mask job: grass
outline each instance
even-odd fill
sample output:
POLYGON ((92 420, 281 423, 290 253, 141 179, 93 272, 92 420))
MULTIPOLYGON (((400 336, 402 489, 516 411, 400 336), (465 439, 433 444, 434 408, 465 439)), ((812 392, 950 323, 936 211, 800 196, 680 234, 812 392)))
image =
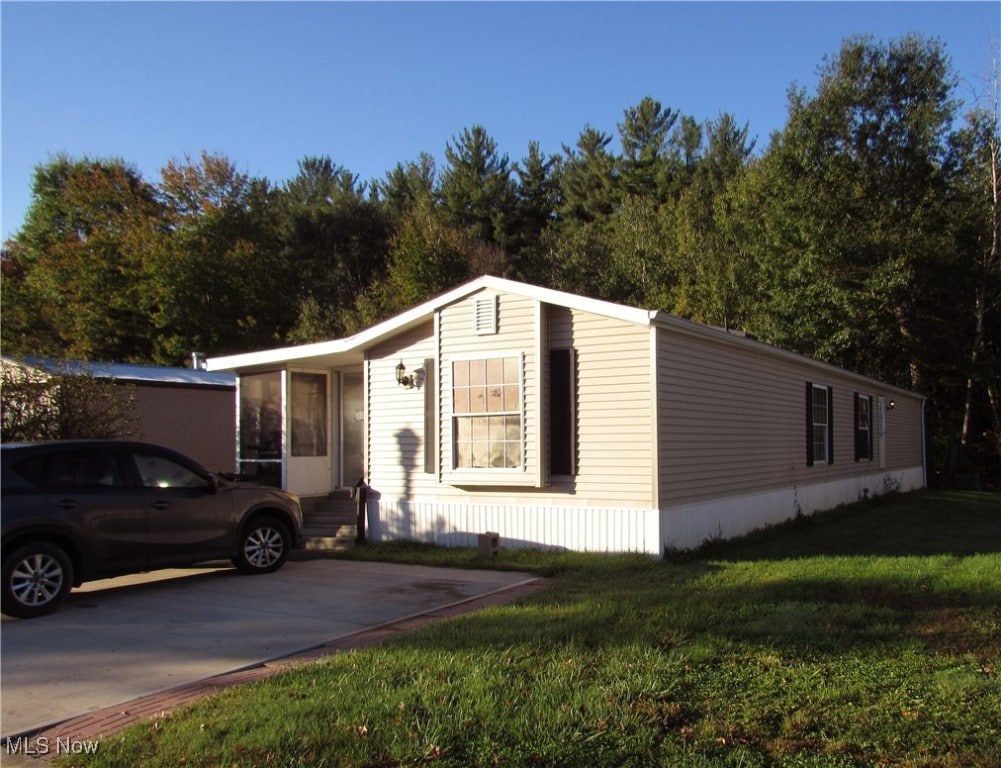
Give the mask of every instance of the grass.
POLYGON ((96 756, 67 759, 64 765, 223 766, 723 766, 987 768, 1001 766, 1001 498, 985 493, 924 492, 838 510, 729 543, 714 542, 697 555, 657 562, 644 557, 505 551, 485 564, 474 552, 413 545, 381 545, 355 549, 349 556, 447 566, 528 569, 553 579, 550 587, 522 603, 482 611, 414 633, 382 646, 342 654, 223 694, 106 740, 96 756))

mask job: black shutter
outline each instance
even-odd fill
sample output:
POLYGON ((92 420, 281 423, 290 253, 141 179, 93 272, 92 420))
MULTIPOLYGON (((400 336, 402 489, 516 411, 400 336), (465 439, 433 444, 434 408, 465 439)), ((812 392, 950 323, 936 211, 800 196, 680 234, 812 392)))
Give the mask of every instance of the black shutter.
POLYGON ((828 459, 828 464, 834 464, 834 409, 833 402, 834 400, 833 387, 827 387, 827 394, 828 416, 828 423, 827 427, 828 433, 827 445, 828 459))
POLYGON ((807 381, 806 386, 806 429, 807 467, 814 466, 813 429, 813 384, 807 381))
POLYGON ((549 405, 550 423, 550 474, 555 475, 574 475, 574 424, 573 357, 571 349, 555 349, 550 351, 550 401, 549 405))

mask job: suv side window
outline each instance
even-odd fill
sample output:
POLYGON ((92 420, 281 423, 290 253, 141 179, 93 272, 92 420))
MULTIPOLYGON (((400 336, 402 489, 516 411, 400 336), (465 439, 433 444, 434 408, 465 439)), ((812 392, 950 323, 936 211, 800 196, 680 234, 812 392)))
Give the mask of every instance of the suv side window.
POLYGON ((30 457, 12 465, 13 471, 35 486, 44 487, 47 485, 47 477, 48 457, 44 455, 30 457))
POLYGON ((41 487, 67 489, 123 487, 125 483, 115 454, 98 451, 87 452, 62 452, 25 459, 14 467, 15 471, 30 482, 41 487))
POLYGON ((200 474, 166 457, 149 454, 135 454, 134 459, 142 481, 143 486, 153 488, 205 488, 209 487, 209 481, 200 474))

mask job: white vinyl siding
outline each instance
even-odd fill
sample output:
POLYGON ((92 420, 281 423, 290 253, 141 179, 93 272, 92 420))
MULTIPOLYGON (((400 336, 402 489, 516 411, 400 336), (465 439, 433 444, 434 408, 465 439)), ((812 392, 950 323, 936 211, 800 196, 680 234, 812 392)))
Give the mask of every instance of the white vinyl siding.
MULTIPOLYGON (((860 469, 854 460, 853 396, 861 380, 848 373, 783 354, 763 345, 746 343, 741 339, 714 338, 703 332, 688 333, 671 328, 661 328, 658 335, 659 423, 661 507, 732 496, 831 482, 857 475, 860 469), (807 468, 805 383, 823 381, 833 410, 832 455, 807 468)), ((898 407, 887 414, 887 469, 904 469, 922 465, 920 440, 921 402, 919 398, 897 396, 898 407)))
POLYGON ((477 547, 477 534, 490 531, 499 533, 501 548, 548 548, 603 552, 642 552, 656 557, 662 554, 658 512, 654 509, 591 506, 586 504, 551 503, 547 498, 500 496, 488 499, 478 494, 474 498, 429 500, 422 498, 411 503, 383 497, 377 502, 370 501, 370 521, 369 533, 373 540, 403 539, 424 541, 447 546, 477 547))
MULTIPOLYGON (((896 401, 895 409, 885 412, 885 430, 887 470, 905 467, 923 464, 923 417, 921 400, 897 395, 892 398, 896 401)), ((892 397, 888 396, 885 400, 889 401, 892 397)))
POLYGON ((395 366, 402 360, 409 371, 423 365, 425 359, 433 357, 434 346, 432 322, 403 334, 370 350, 365 363, 367 398, 367 458, 366 481, 379 492, 394 496, 435 493, 435 476, 425 472, 425 393, 416 388, 408 389, 396 383, 395 366))
POLYGON ((644 326, 574 310, 553 307, 550 311, 550 342, 553 347, 572 347, 575 351, 576 382, 576 475, 572 477, 553 477, 553 488, 573 492, 578 499, 596 499, 597 503, 654 505, 654 466, 653 395, 650 360, 650 329, 644 326))
MULTIPOLYGON (((437 323, 440 390, 439 481, 428 485, 429 475, 397 474, 395 482, 376 484, 379 502, 370 502, 370 529, 374 538, 411 538, 453 545, 475 545, 476 532, 498 531, 504 546, 557 546, 583 550, 660 552, 659 515, 654 494, 653 399, 651 386, 650 329, 643 325, 557 306, 544 306, 529 298, 502 293, 498 295, 498 334, 481 336, 473 331, 475 295, 440 310, 437 323), (453 470, 453 361, 505 357, 515 350, 522 356, 526 470, 453 470), (545 393, 548 389, 549 348, 574 349, 575 377, 576 474, 547 477, 538 462, 547 460, 545 393), (517 483, 479 481, 477 475, 499 476, 517 471, 517 483)), ((374 450, 388 459, 396 456, 394 432, 384 427, 381 439, 391 444, 374 450)), ((394 349, 381 366, 389 370, 400 360, 394 349)), ((376 467, 375 476, 389 475, 376 467)))

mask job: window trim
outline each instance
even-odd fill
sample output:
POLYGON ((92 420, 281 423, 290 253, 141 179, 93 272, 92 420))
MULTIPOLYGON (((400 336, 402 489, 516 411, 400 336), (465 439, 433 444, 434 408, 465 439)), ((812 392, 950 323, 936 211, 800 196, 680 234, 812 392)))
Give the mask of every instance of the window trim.
POLYGON ((874 425, 873 420, 873 396, 855 392, 854 397, 854 429, 855 461, 859 462, 864 460, 873 461, 873 429, 874 425), (867 403, 868 409, 868 425, 866 429, 862 429, 859 423, 863 402, 867 403))
MULTIPOLYGON (((440 388, 445 404, 442 422, 448 424, 450 457, 442 468, 442 481, 451 485, 525 485, 529 470, 527 458, 526 360, 524 351, 502 350, 490 350, 449 356, 442 364, 440 370, 448 370, 448 385, 440 388), (520 440, 521 460, 517 467, 457 467, 457 417, 477 414, 455 414, 455 398, 454 363, 512 358, 518 360, 519 378, 518 409, 517 414, 521 421, 521 431, 520 440)), ((514 412, 505 412, 496 415, 514 415, 514 412)))
POLYGON ((806 418, 807 466, 812 467, 819 463, 830 465, 834 463, 834 443, 833 439, 834 427, 834 420, 833 405, 834 397, 833 386, 806 382, 806 418), (826 395, 826 423, 815 421, 815 392, 823 390, 826 395), (817 457, 816 452, 817 441, 815 439, 817 426, 823 426, 826 438, 823 442, 826 453, 826 457, 817 457))
POLYGON ((438 414, 436 408, 436 394, 438 386, 438 375, 436 362, 435 358, 425 358, 424 363, 425 378, 424 387, 424 470, 425 474, 437 474, 438 460, 438 414))

